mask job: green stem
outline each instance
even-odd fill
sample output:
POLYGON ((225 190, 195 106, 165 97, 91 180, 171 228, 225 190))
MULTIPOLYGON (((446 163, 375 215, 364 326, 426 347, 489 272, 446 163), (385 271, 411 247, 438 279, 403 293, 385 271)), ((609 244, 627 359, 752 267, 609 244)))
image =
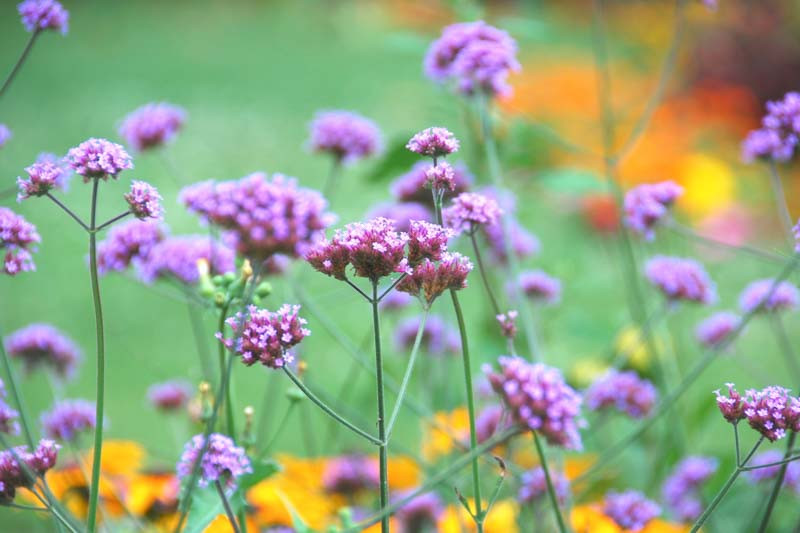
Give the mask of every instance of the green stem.
MULTIPOLYGON (((458 324, 462 348, 462 359, 466 392, 470 434, 470 450, 474 451, 477 447, 476 415, 475 410, 471 366, 466 326, 456 290, 451 290, 450 293, 458 324)), ((483 532, 483 516, 481 497, 480 476, 478 456, 474 456, 472 463, 472 476, 475 507, 476 526, 479 533, 483 532)))
POLYGON ((270 440, 266 445, 259 456, 259 458, 263 458, 267 456, 271 448, 275 443, 283 431, 297 402, 291 401, 284 415, 278 425, 274 434, 270 440))
POLYGON ((211 355, 204 330, 203 321, 200 314, 198 314, 196 308, 191 300, 191 290, 187 287, 183 287, 187 294, 186 303, 191 327, 202 370, 203 379, 207 381, 211 380, 212 373, 211 368, 211 355))
POLYGON ((132 214, 131 210, 120 214, 108 220, 93 230, 98 232, 113 224, 118 221, 123 219, 132 214))
POLYGON ((338 157, 334 157, 334 159, 323 187, 323 196, 331 203, 332 194, 342 166, 341 159, 338 157))
MULTIPOLYGON (((783 485, 788 466, 788 461, 780 466, 780 469, 773 485, 769 498, 765 513, 758 528, 758 533, 764 533, 768 525, 776 502, 783 485)), ((795 431, 792 430, 787 440, 787 445, 783 460, 787 460, 792 455, 792 451, 797 435, 795 431)))
POLYGON ((0 353, 7 378, 7 384, 15 403, 19 413, 19 417, 25 439, 30 449, 34 449, 34 442, 28 421, 27 410, 22 396, 17 387, 17 382, 14 370, 11 364, 2 339, 2 335, 0 335, 0 353))
MULTIPOLYGON (((234 413, 233 406, 231 399, 231 388, 229 384, 225 389, 225 396, 223 401, 225 405, 227 434, 236 441, 234 413)), ((226 357, 227 351, 224 344, 219 342, 218 353, 220 372, 220 379, 222 379, 226 372, 226 357)), ((218 331, 223 332, 225 327, 225 323, 229 309, 230 303, 229 301, 222 306, 218 323, 218 331)))
POLYGON ((537 432, 533 431, 534 440, 541 467, 542 467, 544 473, 550 501, 556 518, 559 530, 562 533, 566 533, 568 529, 565 523, 558 503, 558 499, 556 491, 552 481, 546 457, 537 432))
POLYGON ((96 406, 96 420, 94 436, 92 475, 89 503, 87 528, 90 533, 95 532, 98 500, 103 439, 105 383, 105 345, 103 316, 98 274, 96 232, 97 198, 100 178, 94 178, 93 183, 90 220, 89 243, 89 260, 91 283, 95 315, 97 356, 96 371, 96 387, 97 391, 96 406))
POLYGON ((33 32, 14 67, 0 88, 0 98, 4 95, 15 77, 24 63, 41 31, 38 27, 33 32))
MULTIPOLYGON (((389 504, 388 469, 388 454, 386 432, 385 405, 384 392, 383 367, 380 331, 378 291, 378 280, 372 280, 372 313, 375 344, 376 377, 377 393, 378 437, 381 442, 379 446, 380 500, 380 510, 383 511, 389 504)), ((381 517, 381 533, 390 533, 389 526, 389 515, 381 517)))
POLYGON ((54 196, 48 192, 46 196, 51 200, 81 226, 85 231, 90 232, 94 231, 93 227, 91 228, 75 213, 59 200, 54 196))
POLYGON ((423 335, 425 326, 430 311, 426 309, 420 321, 413 346, 396 401, 386 429, 386 441, 389 441, 394 426, 405 396, 407 387, 411 377, 423 335))
POLYGON ((481 254, 475 235, 475 230, 469 232, 470 239, 474 251, 477 264, 479 268, 479 272, 491 304, 495 315, 501 314, 501 310, 490 285, 487 273, 485 269, 481 254))
POLYGON ((776 161, 770 160, 769 165, 771 186, 779 212, 780 219, 784 230, 785 236, 790 244, 794 241, 792 228, 793 226, 791 217, 786 200, 781 178, 778 171, 776 161))
POLYGON ((221 501, 226 514, 234 533, 240 533, 240 529, 235 516, 222 486, 217 479, 214 484, 221 501))

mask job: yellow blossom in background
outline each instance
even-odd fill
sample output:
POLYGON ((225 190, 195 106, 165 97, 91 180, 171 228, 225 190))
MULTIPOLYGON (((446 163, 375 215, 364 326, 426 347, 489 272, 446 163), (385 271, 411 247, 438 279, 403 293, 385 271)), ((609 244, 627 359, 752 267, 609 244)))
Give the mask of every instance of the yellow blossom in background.
POLYGON ((569 374, 570 381, 578 388, 586 388, 609 369, 608 363, 599 358, 582 358, 574 363, 570 369, 569 374))
MULTIPOLYGON (((222 514, 216 517, 203 531, 203 533, 233 533, 234 530, 230 523, 229 519, 226 515, 222 514)), ((248 517, 246 520, 247 524, 246 525, 248 531, 257 531, 259 530, 256 524, 248 517)))
POLYGON ((681 158, 678 164, 678 171, 677 180, 685 189, 684 193, 678 201, 678 206, 692 215, 703 216, 730 206, 734 200, 735 184, 733 173, 729 166, 720 159, 701 153, 691 153, 681 158))
POLYGON ((125 500, 126 507, 135 515, 140 516, 146 515, 154 505, 160 504, 166 507, 171 504, 177 507, 177 500, 180 488, 180 484, 174 473, 170 472, 162 473, 147 473, 134 475, 128 484, 125 500))
MULTIPOLYGON (((508 500, 503 500, 495 503, 486 517, 484 524, 484 533, 518 533, 519 529, 516 522, 518 507, 516 503, 508 500)), ((466 509, 460 504, 448 506, 439 520, 437 528, 440 533, 453 533, 472 532, 476 531, 475 524, 466 509)), ((474 507, 474 502, 469 500, 470 505, 474 507)))
POLYGON ((390 490, 408 490, 420 486, 420 468, 412 458, 401 457, 390 457, 387 464, 390 490))
MULTIPOLYGON (((570 520, 574 533, 626 533, 627 530, 622 529, 610 518, 605 515, 598 504, 588 504, 574 507, 571 512, 570 516, 570 520)), ((685 533, 689 531, 691 527, 683 525, 671 523, 658 519, 654 519, 647 524, 644 528, 640 530, 640 533, 685 533)))
MULTIPOLYGON (((624 357, 626 362, 639 371, 644 371, 648 369, 652 360, 652 355, 647 345, 646 337, 637 326, 630 325, 622 329, 618 335, 615 342, 615 349, 616 353, 624 357)), ((663 351, 664 347, 663 341, 654 334, 651 334, 653 338, 654 348, 659 352, 663 351)))
MULTIPOLYGON (((116 440, 104 442, 103 447, 103 452, 101 458, 101 471, 105 474, 112 476, 119 476, 131 474, 141 469, 146 452, 140 444, 132 441, 116 440)), ((91 450, 84 455, 84 463, 87 468, 91 468, 93 457, 93 452, 91 450)))
POLYGON ((434 414, 433 421, 423 421, 422 455, 428 461, 433 461, 442 456, 447 455, 455 449, 456 442, 454 438, 461 442, 467 442, 469 435, 469 420, 467 408, 461 407, 449 412, 440 411, 434 414))

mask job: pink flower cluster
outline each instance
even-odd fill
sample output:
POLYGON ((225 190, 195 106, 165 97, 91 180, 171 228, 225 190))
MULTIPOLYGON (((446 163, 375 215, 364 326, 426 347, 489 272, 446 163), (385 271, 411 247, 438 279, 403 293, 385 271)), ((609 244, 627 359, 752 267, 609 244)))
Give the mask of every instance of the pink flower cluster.
POLYGON ((51 29, 59 31, 62 35, 66 35, 68 28, 69 13, 58 1, 52 0, 26 0, 18 5, 18 9, 23 25, 27 31, 31 32, 51 29))
POLYGON ((198 260, 207 260, 212 275, 229 273, 235 271, 235 258, 233 250, 215 240, 203 235, 170 236, 154 244, 145 251, 140 251, 139 260, 136 265, 139 276, 146 283, 152 283, 158 279, 175 279, 186 285, 193 285, 199 281, 198 260))
POLYGON ((131 184, 130 192, 124 195, 124 197, 130 208, 131 213, 137 218, 142 220, 147 219, 159 219, 163 218, 163 210, 161 204, 162 198, 156 188, 145 182, 134 180, 131 184))
POLYGON ((800 399, 789 395, 789 390, 778 386, 769 386, 761 390, 748 389, 743 397, 737 392, 733 384, 726 384, 728 391, 727 396, 722 394, 719 390, 715 391, 718 408, 726 420, 734 424, 741 420, 746 419, 751 427, 757 431, 767 439, 773 441, 783 438, 787 431, 800 432, 800 399))
POLYGON ((510 310, 505 313, 499 314, 495 317, 500 326, 502 335, 509 339, 515 339, 517 332, 516 320, 518 316, 518 312, 515 310, 510 310))
POLYGON ((74 440, 80 433, 92 430, 96 425, 96 405, 86 400, 63 400, 55 405, 52 410, 42 415, 41 420, 44 434, 49 438, 70 442, 74 440))
POLYGON ((700 263, 691 259, 663 256, 656 256, 648 261, 645 268, 645 273, 649 281, 662 292, 669 301, 678 301, 682 300, 707 304, 713 303, 716 299, 716 287, 700 263))
POLYGON ((11 276, 24 272, 36 270, 32 257, 31 252, 35 250, 35 245, 42 240, 34 225, 30 223, 23 217, 4 207, 0 207, 0 255, 3 261, 3 272, 11 276))
POLYGON ((467 257, 457 253, 447 252, 441 255, 441 259, 438 263, 427 258, 418 265, 414 266, 397 286, 397 290, 411 294, 421 299, 428 308, 445 290, 459 290, 467 287, 466 277, 474 267, 467 257))
POLYGON ((415 153, 425 156, 431 157, 435 159, 458 151, 459 147, 459 141, 452 132, 442 127, 432 127, 423 130, 413 136, 406 145, 407 149, 415 153))
POLYGON ((333 155, 337 160, 346 164, 355 162, 381 151, 382 147, 381 133, 377 125, 372 121, 358 114, 347 111, 325 111, 317 114, 310 127, 310 135, 309 144, 312 150, 319 152, 327 152, 333 155))
MULTIPOLYGON (((434 167, 427 161, 418 161, 408 172, 398 177, 390 186, 390 192, 395 199, 401 202, 415 202, 433 208, 433 199, 430 188, 430 173, 434 167)), ((445 198, 465 192, 469 189, 474 179, 470 172, 463 163, 458 162, 454 165, 447 164, 446 168, 452 169, 452 180, 447 179, 452 189, 443 190, 445 198)), ((437 164, 436 168, 445 165, 444 161, 437 164)))
POLYGON ((726 341, 731 334, 738 328, 741 322, 741 317, 735 313, 725 311, 721 311, 714 314, 703 321, 697 326, 696 333, 696 337, 701 344, 707 348, 714 348, 719 346, 726 341))
POLYGON ((44 476, 46 472, 55 466, 60 446, 51 440, 41 439, 34 451, 30 452, 26 446, 18 446, 11 450, 0 451, 0 503, 8 503, 14 500, 16 493, 16 489, 21 487, 30 488, 35 481, 27 476, 24 467, 19 463, 20 459, 35 476, 44 476))
POLYGON ((26 173, 29 174, 27 178, 18 177, 17 180, 19 191, 17 198, 18 202, 34 196, 42 196, 46 194, 53 188, 58 186, 63 182, 66 172, 64 168, 51 161, 42 161, 25 168, 26 173))
POLYGON ((464 192, 453 199, 452 205, 444 209, 442 214, 445 226, 452 228, 459 232, 473 233, 479 226, 486 226, 498 223, 503 212, 496 200, 486 195, 478 193, 464 192))
POLYGON ((109 177, 116 178, 120 171, 133 168, 133 164, 130 156, 121 145, 99 138, 91 138, 69 150, 66 159, 71 169, 84 178, 84 182, 88 182, 92 179, 105 179, 109 177))
POLYGON ((521 272, 519 276, 516 284, 509 284, 508 289, 508 293, 519 289, 524 293, 526 297, 536 302, 540 302, 546 304, 554 304, 560 301, 561 295, 561 284, 560 280, 551 276, 540 270, 521 272))
POLYGON ((165 230, 160 224, 150 221, 131 220, 127 222, 113 226, 105 239, 98 244, 97 252, 98 256, 98 269, 101 275, 114 271, 123 271, 133 264, 137 266, 141 265, 148 257, 151 249, 165 238, 165 230))
POLYGON ((176 468, 178 476, 181 480, 189 479, 194 469, 195 463, 202 454, 200 461, 200 475, 198 483, 201 488, 218 481, 230 489, 236 489, 238 478, 245 474, 252 472, 252 466, 244 449, 235 445, 234 441, 230 437, 217 433, 213 433, 208 436, 208 444, 204 435, 200 434, 194 436, 186 445, 176 468))
POLYGON ((119 129, 119 133, 132 148, 139 152, 164 145, 174 138, 183 126, 186 119, 186 113, 182 108, 166 103, 148 103, 127 115, 119 129))
POLYGON ((739 305, 741 310, 746 313, 761 312, 774 312, 797 309, 800 293, 795 285, 787 281, 780 281, 769 279, 762 279, 751 282, 741 293, 739 299, 739 305))
POLYGON ((50 367, 60 378, 68 378, 72 376, 82 356, 79 347, 68 337, 54 326, 42 323, 34 323, 14 332, 5 339, 5 348, 10 357, 22 361, 26 371, 30 372, 39 367, 50 367))
POLYGON ((641 378, 634 372, 630 371, 622 372, 611 370, 600 377, 588 388, 584 396, 588 408, 594 411, 613 408, 634 418, 642 418, 648 416, 652 410, 657 400, 657 390, 650 381, 641 378))
POLYGON ((603 503, 603 512, 624 530, 633 532, 642 530, 649 522, 661 514, 661 508, 654 502, 648 499, 640 492, 633 490, 620 492, 610 491, 606 496, 603 503))
POLYGON ((371 458, 361 455, 348 455, 335 458, 328 462, 322 474, 322 485, 326 492, 338 494, 351 497, 365 490, 375 490, 379 485, 379 475, 378 464, 371 458))
POLYGON ((148 388, 147 396, 151 404, 158 409, 166 412, 173 411, 183 408, 187 403, 191 396, 191 387, 186 381, 168 381, 166 382, 153 384, 148 388))
POLYGON ((654 236, 654 226, 665 216, 672 205, 683 192, 683 188, 672 181, 666 181, 653 184, 643 184, 633 188, 626 193, 624 201, 624 207, 628 226, 648 240, 652 240, 654 236))

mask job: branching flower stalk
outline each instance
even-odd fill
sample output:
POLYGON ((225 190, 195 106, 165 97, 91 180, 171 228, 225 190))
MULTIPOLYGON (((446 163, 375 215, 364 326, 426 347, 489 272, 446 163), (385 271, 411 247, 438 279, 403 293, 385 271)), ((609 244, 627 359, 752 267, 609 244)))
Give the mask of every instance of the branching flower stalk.
POLYGON ((0 88, 0 99, 4 95, 25 62, 36 41, 42 30, 36 27, 33 31, 16 63, 0 88))
POLYGON ((552 509, 556 519, 560 533, 565 533, 570 530, 567 527, 561 512, 555 487, 553 483, 545 454, 537 432, 533 431, 534 440, 541 467, 544 473, 549 497, 552 509))

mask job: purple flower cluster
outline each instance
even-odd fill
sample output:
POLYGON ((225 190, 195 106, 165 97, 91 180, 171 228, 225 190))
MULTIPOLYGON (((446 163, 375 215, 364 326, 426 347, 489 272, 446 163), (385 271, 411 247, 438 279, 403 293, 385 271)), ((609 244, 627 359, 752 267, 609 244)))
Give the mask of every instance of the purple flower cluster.
POLYGON ((455 232, 451 229, 435 224, 423 221, 411 220, 408 234, 408 246, 407 261, 409 265, 413 266, 425 259, 429 259, 435 261, 441 260, 442 256, 447 250, 449 240, 455 236, 455 232))
POLYGON ((435 159, 458 151, 459 147, 459 142, 453 133, 445 128, 439 127, 432 127, 421 131, 416 134, 410 139, 406 145, 407 149, 412 152, 435 159))
POLYGON ((461 232, 473 233, 479 226, 491 225, 498 222, 503 212, 496 200, 484 194, 465 192, 453 199, 452 205, 444 209, 442 214, 445 225, 461 232))
POLYGON ((613 408, 634 418, 642 418, 648 416, 652 410, 657 400, 657 391, 651 382, 638 376, 635 372, 631 371, 620 372, 616 370, 610 370, 596 380, 587 390, 584 396, 588 408, 594 411, 613 408))
POLYGON ((643 184, 633 188, 626 193, 624 200, 624 207, 628 226, 648 240, 652 240, 654 236, 654 226, 667 214, 669 209, 683 193, 683 188, 672 181, 650 184, 643 184))
POLYGON ((175 279, 185 284, 190 285, 197 283, 199 278, 198 261, 203 260, 208 263, 211 275, 222 274, 235 271, 235 258, 233 250, 214 240, 202 235, 168 237, 154 244, 138 256, 143 259, 137 264, 139 276, 147 283, 151 283, 160 278, 175 279))
POLYGON ((205 487, 214 482, 219 482, 231 490, 237 486, 237 478, 252 471, 252 467, 244 449, 236 446, 231 438, 218 433, 213 433, 208 436, 207 447, 205 437, 201 434, 196 435, 185 445, 184 450, 176 468, 178 476, 181 480, 189 478, 193 471, 194 465, 202 451, 206 449, 200 463, 200 475, 198 483, 200 487, 205 487))
POLYGON ((18 9, 23 25, 28 32, 37 32, 49 29, 57 30, 63 35, 67 35, 69 14, 60 3, 54 0, 26 0, 18 5, 18 9))
POLYGON ((327 492, 345 495, 354 495, 361 491, 376 489, 379 485, 379 475, 378 466, 374 460, 368 457, 360 455, 347 455, 334 458, 327 463, 322 475, 322 485, 327 492))
POLYGON ((506 410, 500 405, 489 405, 481 410, 476 419, 476 436, 478 443, 482 443, 491 438, 499 430, 508 428, 511 423, 510 419, 506 416, 506 410))
POLYGON ((120 136, 124 138, 126 143, 138 151, 142 151, 164 145, 173 139, 183 126, 186 119, 186 112, 180 107, 166 103, 149 103, 138 108, 125 117, 119 129, 120 136))
MULTIPOLYGON (((776 478, 781 468, 781 465, 765 466, 784 460, 784 454, 778 450, 769 450, 760 453, 753 457, 748 463, 748 467, 762 467, 750 470, 746 472, 748 479, 753 483, 758 483, 776 478)), ((800 493, 800 462, 796 461, 792 461, 787 464, 786 471, 784 477, 783 486, 791 488, 795 493, 800 493)))
MULTIPOLYGON (((390 186, 390 191, 394 198, 402 202, 416 202, 432 207, 433 203, 432 195, 428 185, 431 177, 427 176, 433 168, 428 161, 419 161, 406 173, 397 178, 390 186)), ((447 180, 449 189, 444 190, 444 198, 465 192, 469 189, 474 179, 464 164, 459 162, 452 166, 441 161, 436 168, 442 167, 451 169, 452 175, 445 170, 444 173, 452 178, 447 180)))
POLYGON ((466 278, 473 266, 467 257, 460 254, 447 252, 442 255, 441 260, 437 263, 428 259, 415 266, 407 273, 405 277, 397 286, 398 291, 406 292, 422 299, 428 308, 445 290, 458 290, 466 288, 467 284, 466 278))
POLYGON ((495 317, 501 328, 501 335, 509 339, 515 339, 517 332, 516 320, 518 316, 518 312, 515 310, 510 310, 505 313, 499 314, 495 317))
POLYGON ((682 300, 708 304, 716 300, 716 288, 701 264, 693 259, 663 256, 656 256, 648 261, 645 268, 647 279, 662 292, 667 299, 674 302, 682 300))
POLYGON ((68 442, 74 440, 80 433, 92 430, 96 427, 96 412, 95 404, 86 400, 63 400, 55 405, 52 410, 43 414, 41 418, 44 434, 49 438, 68 442))
POLYGON ((238 252, 251 259, 263 261, 275 254, 285 254, 292 257, 302 256, 307 248, 322 237, 325 229, 334 222, 334 216, 326 212, 327 202, 318 191, 299 187, 296 180, 277 173, 270 178, 259 172, 236 180, 216 183, 212 181, 197 183, 182 190, 180 200, 190 211, 227 230, 228 236, 238 252))
POLYGON ((700 492, 702 485, 716 472, 718 465, 717 460, 711 457, 695 456, 689 456, 682 460, 675 468, 672 474, 667 478, 662 487, 662 493, 664 502, 676 518, 682 522, 693 522, 699 517, 703 510, 703 504, 700 492))
MULTIPOLYGON (((518 493, 518 499, 521 503, 528 504, 538 501, 548 493, 547 483, 544 471, 542 467, 536 467, 523 473, 520 482, 520 487, 518 493)), ((570 488, 569 480, 562 473, 551 470, 550 475, 558 501, 562 504, 566 502, 569 496, 570 488)))
POLYGON ((5 339, 5 347, 9 356, 22 361, 26 372, 30 372, 39 367, 50 367, 59 377, 68 378, 73 376, 77 365, 82 357, 80 348, 68 337, 52 325, 40 323, 34 323, 16 331, 5 339))
POLYGON ((741 293, 739 299, 739 306, 744 313, 762 312, 773 312, 797 309, 800 293, 795 285, 787 281, 781 281, 776 284, 776 280, 770 279, 762 279, 751 282, 741 293))
POLYGON ((405 308, 415 302, 415 300, 410 294, 398 291, 391 291, 380 301, 380 307, 382 310, 393 311, 397 311, 405 308))
POLYGON ((105 139, 91 138, 69 150, 66 159, 71 169, 83 177, 85 183, 97 178, 105 179, 109 177, 116 178, 121 171, 133 168, 133 164, 130 156, 121 145, 109 141, 105 139))
POLYGON ((51 161, 42 161, 25 168, 26 173, 29 174, 27 178, 18 177, 17 182, 19 190, 17 201, 21 201, 34 196, 42 196, 46 194, 53 188, 58 186, 63 183, 66 172, 64 168, 51 161))
POLYGON ((333 155, 337 161, 348 164, 370 156, 382 150, 382 143, 380 130, 374 122, 358 114, 347 111, 325 111, 317 114, 310 126, 309 147, 316 152, 327 152, 333 155))
POLYGON ((551 276, 540 270, 521 272, 519 276, 516 284, 509 284, 508 289, 509 294, 520 289, 531 301, 540 302, 546 304, 554 304, 559 302, 561 297, 561 284, 560 280, 551 276))
POLYGON ((632 490, 621 492, 610 491, 606 496, 603 505, 603 513, 616 522, 618 526, 627 531, 638 531, 644 528, 647 524, 661 513, 661 508, 654 502, 648 499, 640 492, 632 490))
POLYGON ((163 216, 163 210, 161 204, 162 198, 156 188, 145 182, 134 180, 131 184, 130 192, 124 195, 124 197, 129 206, 131 213, 137 218, 142 220, 147 219, 161 219, 163 216))
POLYGON ((190 385, 186 382, 177 380, 154 384, 149 387, 147 394, 148 399, 153 406, 158 409, 164 411, 174 411, 183 408, 188 402, 190 398, 192 390, 190 385))
POLYGON ((23 217, 4 207, 0 207, 0 255, 3 261, 3 272, 11 276, 24 272, 36 270, 32 257, 31 252, 35 250, 35 244, 41 242, 41 238, 34 225, 30 223, 23 217))
POLYGON ((549 444, 577 450, 582 448, 579 427, 583 424, 579 417, 582 400, 579 394, 566 384, 561 373, 558 369, 539 363, 532 364, 519 357, 501 356, 498 360, 500 371, 495 373, 489 364, 484 366, 484 371, 494 391, 499 394, 510 411, 515 421, 545 437, 549 444))
MULTIPOLYGON (((425 323, 421 340, 421 348, 429 355, 438 356, 447 353, 460 353, 461 345, 458 331, 451 327, 438 315, 430 315, 425 323)), ((403 320, 396 326, 394 340, 396 349, 401 352, 408 352, 412 349, 419 326, 421 318, 420 316, 414 316, 403 320)))
POLYGON ((750 426, 771 442, 783 438, 787 431, 800 432, 800 399, 790 396, 788 389, 777 386, 770 386, 760 390, 751 389, 746 391, 744 398, 737 392, 733 384, 727 383, 728 395, 722 395, 719 390, 715 391, 718 408, 726 420, 734 424, 743 419, 747 420, 750 426))
MULTIPOLYGON (((538 252, 540 248, 540 243, 536 236, 527 231, 517 220, 508 216, 507 224, 511 251, 520 259, 530 256, 538 252)), ((503 224, 499 219, 496 223, 487 225, 482 228, 490 248, 489 249, 493 257, 498 263, 505 264, 508 259, 506 251, 505 237, 503 224)))
POLYGON ((98 257, 98 269, 101 275, 114 271, 123 271, 133 264, 138 266, 148 259, 151 249, 165 238, 165 232, 161 225, 155 222, 149 221, 133 220, 114 226, 110 229, 106 239, 100 242, 97 249, 98 257))
POLYGON ((60 446, 51 440, 41 439, 34 451, 30 452, 26 446, 18 446, 11 450, 0 451, 0 502, 5 503, 11 502, 15 498, 17 488, 23 487, 30 488, 34 480, 28 478, 23 467, 19 462, 20 459, 33 475, 44 476, 46 472, 55 466, 60 446))
POLYGON ((433 215, 430 209, 425 205, 415 202, 402 202, 398 203, 381 203, 372 208, 367 214, 365 218, 368 220, 379 218, 386 218, 394 221, 397 231, 408 232, 411 226, 411 221, 417 220, 429 222, 433 222, 433 215))
POLYGON ((0 123, 0 148, 4 147, 8 140, 10 140, 13 136, 11 131, 7 125, 0 123))
POLYGON ((731 334, 738 328, 741 322, 741 317, 733 312, 722 311, 714 314, 703 321, 697 326, 696 333, 696 337, 701 344, 707 348, 714 348, 719 346, 726 341, 731 334))
POLYGON ((292 361, 293 357, 286 351, 299 343, 311 333, 305 326, 306 320, 298 316, 300 306, 284 304, 277 311, 273 312, 250 305, 246 314, 238 313, 225 322, 233 331, 234 338, 225 338, 222 332, 217 333, 217 338, 227 347, 242 357, 243 364, 250 366, 258 362, 270 368, 279 369, 292 361))
POLYGON ((791 159, 800 140, 800 92, 788 92, 782 100, 768 102, 766 106, 767 112, 763 118, 761 128, 751 131, 742 143, 742 157, 747 162, 751 162, 757 159, 769 159, 777 161, 787 161, 791 159))
MULTIPOLYGON (((416 533, 435 530, 438 520, 444 512, 444 505, 440 497, 434 492, 428 492, 414 498, 397 510, 394 516, 398 522, 399 533, 416 533)), ((396 498, 400 500, 406 497, 409 492, 402 492, 397 494, 396 498)))
POLYGON ((10 407, 5 401, 6 393, 5 386, 2 380, 0 378, 0 433, 15 435, 19 433, 19 425, 17 421, 19 416, 19 412, 10 407))
POLYGON ((425 58, 425 72, 428 77, 437 82, 454 81, 459 91, 469 96, 479 91, 489 95, 508 95, 512 91, 506 80, 510 72, 518 71, 520 66, 516 58, 516 43, 506 32, 493 27, 482 21, 452 24, 444 28, 441 37, 431 44, 425 58))

